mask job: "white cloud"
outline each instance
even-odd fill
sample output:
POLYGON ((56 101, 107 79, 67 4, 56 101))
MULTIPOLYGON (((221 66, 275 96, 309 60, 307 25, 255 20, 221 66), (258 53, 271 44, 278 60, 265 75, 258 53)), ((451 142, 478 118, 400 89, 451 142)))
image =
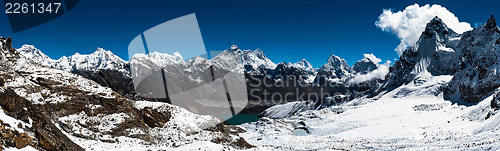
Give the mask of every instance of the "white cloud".
POLYGON ((389 73, 389 69, 391 62, 392 61, 387 60, 386 63, 382 64, 379 64, 382 60, 378 58, 376 58, 376 56, 372 54, 364 54, 364 59, 368 59, 367 58, 371 60, 376 64, 377 64, 377 69, 374 70, 366 74, 362 74, 358 73, 353 76, 353 78, 348 81, 351 83, 359 83, 372 80, 373 79, 385 79, 385 76, 389 73))
POLYGON ((419 6, 418 4, 407 6, 403 11, 394 12, 389 9, 384 9, 382 14, 378 18, 375 24, 384 31, 393 33, 402 41, 395 50, 397 51, 398 55, 401 55, 404 50, 409 46, 413 46, 418 40, 418 39, 425 28, 426 24, 436 16, 437 16, 450 28, 454 31, 458 33, 462 33, 472 29, 470 24, 465 22, 460 22, 457 17, 446 8, 436 4, 432 5, 427 4, 423 6, 419 6))

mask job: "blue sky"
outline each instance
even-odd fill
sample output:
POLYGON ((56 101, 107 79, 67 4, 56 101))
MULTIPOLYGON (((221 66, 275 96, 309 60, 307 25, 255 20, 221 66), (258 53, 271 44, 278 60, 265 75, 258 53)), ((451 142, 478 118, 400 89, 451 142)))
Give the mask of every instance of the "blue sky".
POLYGON ((104 1, 90 0, 81 0, 75 8, 61 17, 36 27, 16 33, 12 33, 6 14, 0 13, 0 35, 5 37, 9 36, 13 37, 14 46, 18 48, 24 44, 32 44, 52 58, 57 59, 64 55, 68 56, 78 52, 82 54, 93 53, 98 46, 110 50, 124 59, 128 58, 128 45, 133 38, 144 31, 156 25, 172 19, 192 13, 196 13, 205 45, 208 50, 224 50, 234 44, 243 49, 261 49, 273 62, 295 62, 305 58, 317 68, 325 63, 328 57, 332 54, 345 58, 350 66, 362 58, 364 53, 372 53, 383 60, 393 60, 398 57, 395 48, 401 42, 395 35, 381 30, 374 24, 384 9, 402 10, 407 6, 417 3, 421 5, 428 4, 438 4, 446 8, 453 13, 462 21, 468 22, 473 26, 486 21, 491 14, 500 14, 499 2, 495 0, 487 1, 483 0, 425 1, 407 1, 395 0, 381 1, 377 0, 363 1, 341 0, 289 0, 285 1, 277 0, 239 1, 221 0, 205 1, 183 0, 168 0, 164 1, 150 0, 135 1, 119 0, 108 0, 104 1))

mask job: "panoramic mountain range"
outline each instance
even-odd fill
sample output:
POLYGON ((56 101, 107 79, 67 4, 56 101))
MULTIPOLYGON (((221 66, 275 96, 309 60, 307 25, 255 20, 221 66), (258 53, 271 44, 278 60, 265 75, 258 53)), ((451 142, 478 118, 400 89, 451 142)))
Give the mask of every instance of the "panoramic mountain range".
MULTIPOLYGON (((283 62, 275 63, 265 56, 263 50, 242 50, 234 45, 219 54, 210 60, 197 56, 185 61, 180 53, 168 54, 156 52, 148 54, 135 54, 129 61, 125 61, 109 51, 99 48, 94 53, 87 55, 78 54, 68 57, 64 56, 57 60, 51 59, 33 45, 23 45, 18 52, 37 63, 44 66, 77 74, 94 81, 105 87, 109 87, 120 94, 127 97, 134 97, 138 96, 134 88, 131 72, 131 64, 136 68, 165 69, 172 72, 169 78, 191 84, 195 86, 178 86, 182 87, 195 87, 197 83, 208 82, 212 79, 210 74, 205 74, 210 70, 210 66, 214 66, 219 70, 229 71, 246 74, 247 79, 248 93, 251 103, 243 113, 256 114, 273 105, 286 103, 290 101, 296 101, 299 96, 291 95, 287 98, 273 98, 269 95, 261 94, 265 91, 271 94, 279 94, 283 96, 290 92, 297 91, 307 93, 315 93, 326 92, 331 96, 338 92, 345 93, 351 90, 358 90, 357 83, 380 79, 384 79, 384 76, 371 76, 371 72, 378 69, 380 60, 372 54, 366 54, 363 59, 355 63, 352 68, 340 57, 333 55, 326 59, 326 63, 317 70, 305 59, 292 63, 283 62), (258 84, 264 82, 273 83, 271 86, 258 84), (365 78, 361 80, 355 80, 357 76, 365 78)), ((301 96, 300 100, 310 100, 311 98, 306 95, 301 96)), ((323 100, 327 97, 320 98, 315 96, 314 100, 323 100)), ((168 102, 168 100, 154 100, 159 101, 168 102)), ((181 82, 176 85, 183 85, 181 82)), ((383 75, 389 70, 384 71, 383 75)))
POLYGON ((180 53, 168 54, 155 52, 148 54, 135 54, 128 62, 101 48, 88 55, 77 54, 53 60, 34 46, 28 44, 16 49, 11 46, 12 38, 1 38, 0 75, 0 105, 4 112, 0 112, 0 135, 4 138, 0 142, 0 147, 7 148, 15 147, 22 148, 28 145, 34 149, 57 150, 152 149, 246 149, 251 148, 277 150, 383 149, 382 150, 407 148, 422 149, 500 149, 500 114, 496 114, 500 108, 500 30, 492 14, 486 23, 462 34, 456 33, 437 17, 429 21, 416 44, 405 50, 397 61, 384 63, 372 54, 367 54, 351 67, 340 57, 333 55, 324 57, 326 63, 317 69, 304 59, 294 63, 281 62, 276 63, 267 58, 262 50, 242 50, 234 45, 209 60, 198 56, 185 61, 180 53), (170 71, 164 76, 181 79, 175 90, 183 91, 213 80, 213 75, 207 74, 212 70, 245 74, 249 103, 240 114, 259 114, 260 120, 235 126, 225 123, 212 116, 194 114, 183 108, 169 104, 169 100, 145 98, 148 83, 138 84, 133 82, 135 68, 142 67, 170 71), (315 93, 314 97, 299 94, 285 95, 290 92, 315 93), (263 81, 272 85, 262 85, 263 81), (206 128, 210 124, 217 125, 206 128))

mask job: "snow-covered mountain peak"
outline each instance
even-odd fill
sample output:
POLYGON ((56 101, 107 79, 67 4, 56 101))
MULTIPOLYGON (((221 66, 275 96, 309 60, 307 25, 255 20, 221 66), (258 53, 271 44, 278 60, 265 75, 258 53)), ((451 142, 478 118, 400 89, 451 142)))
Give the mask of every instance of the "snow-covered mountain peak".
POLYGON ((186 62, 188 65, 191 64, 198 64, 203 63, 208 61, 208 60, 204 58, 199 56, 196 56, 190 59, 186 62))
POLYGON ((100 59, 102 61, 106 61, 121 62, 125 62, 124 60, 114 54, 110 51, 108 51, 102 48, 98 48, 95 52, 89 55, 89 58, 93 58, 100 59))
POLYGON ((219 54, 218 55, 222 54, 223 53, 240 53, 244 50, 242 50, 236 45, 231 45, 231 46, 223 51, 219 54))
POLYGON ((118 70, 123 70, 127 66, 127 62, 123 60, 119 57, 114 54, 110 51, 108 51, 102 48, 98 48, 95 52, 87 55, 76 53, 68 58, 64 56, 54 62, 51 66, 55 68, 64 70, 68 71, 79 70, 97 70, 101 69, 118 70))
POLYGON ((316 79, 313 81, 317 82, 317 84, 321 85, 325 84, 326 81, 335 81, 349 76, 351 71, 351 69, 344 59, 341 58, 332 54, 328 59, 327 63, 320 67, 317 74, 316 79))
POLYGON ((428 23, 427 24, 425 30, 426 31, 437 31, 439 33, 452 31, 451 29, 447 27, 447 26, 441 19, 436 16, 437 17, 435 17, 428 23))
POLYGON ((375 55, 371 54, 364 54, 364 58, 358 61, 352 66, 352 70, 356 73, 358 73, 365 74, 370 72, 376 69, 377 69, 377 64, 381 62, 381 59, 375 57, 375 55))
POLYGON ((428 25, 432 24, 430 25, 435 25, 443 27, 444 27, 448 28, 447 27, 441 19, 437 16, 436 16, 432 19, 431 19, 427 25, 427 28, 431 26, 428 25))
POLYGON ((20 48, 18 49, 23 49, 23 51, 31 52, 32 51, 40 51, 33 45, 25 44, 20 48))
POLYGON ((349 69, 349 67, 345 60, 339 57, 332 54, 328 59, 327 63, 322 66, 322 68, 328 68, 345 69, 349 69))
POLYGON ((103 53, 107 51, 103 48, 99 47, 98 47, 94 53, 103 53))
MULTIPOLYGON (((455 66, 458 64, 458 54, 460 54, 459 44, 463 39, 462 35, 454 32, 453 30, 449 29, 443 21, 437 17, 434 17, 428 24, 415 45, 405 50, 398 60, 393 65, 389 73, 387 83, 383 86, 389 89, 391 89, 412 81, 414 79, 421 73, 429 72, 433 75, 448 75, 452 74, 457 70, 455 66)), ((465 32, 466 34, 470 32, 465 32)))
POLYGON ((277 64, 276 68, 272 69, 273 70, 269 72, 268 71, 267 76, 271 77, 276 80, 279 79, 283 80, 284 79, 290 80, 291 77, 291 79, 295 79, 302 82, 308 83, 312 83, 316 77, 317 71, 313 68, 311 64, 304 59, 296 63, 293 63, 281 62, 277 64))
POLYGON ((451 74, 455 69, 449 64, 453 64, 457 62, 457 58, 456 51, 462 35, 455 32, 446 25, 442 20, 436 17, 427 24, 425 31, 422 34, 414 47, 407 50, 408 51, 416 51, 416 53, 405 53, 408 54, 415 54, 415 56, 402 56, 412 60, 416 63, 423 59, 431 59, 426 61, 429 68, 425 68, 430 72, 434 74, 451 74))
POLYGON ((291 65, 294 66, 296 68, 304 70, 313 71, 314 71, 314 67, 305 59, 303 59, 291 65))
POLYGON ((45 66, 51 66, 52 62, 54 62, 54 60, 50 58, 46 55, 40 50, 35 47, 34 45, 30 45, 24 44, 22 47, 17 49, 18 52, 22 55, 33 60, 38 63, 45 66))
POLYGON ((170 55, 171 54, 156 52, 156 51, 149 54, 148 53, 148 57, 150 57, 155 60, 160 61, 169 61, 176 64, 181 64, 185 62, 185 61, 181 55, 180 53, 176 52, 170 55))
POLYGON ((238 50, 239 49, 238 46, 234 45, 233 45, 229 48, 232 50, 238 50))
POLYGON ((24 55, 25 54, 31 54, 41 56, 47 56, 43 53, 33 45, 24 44, 22 47, 17 49, 18 51, 24 55))
POLYGON ((436 16, 428 23, 427 23, 426 27, 421 36, 419 41, 421 41, 423 39, 435 39, 439 41, 446 40, 444 39, 449 39, 450 37, 454 37, 458 36, 458 34, 448 27, 441 19, 436 16))
POLYGON ((50 58, 41 51, 34 46, 25 44, 20 48, 17 49, 17 52, 29 59, 30 59, 39 64, 50 67, 67 71, 84 70, 88 70, 92 71, 94 70, 105 69, 121 71, 125 72, 128 62, 123 60, 111 52, 101 48, 96 49, 96 51, 90 54, 86 55, 78 53, 68 57, 64 56, 57 60, 54 60, 50 58))
POLYGON ((76 53, 70 57, 64 56, 57 60, 51 59, 34 46, 30 45, 22 45, 24 46, 16 50, 19 52, 19 53, 39 64, 58 69, 68 71, 86 70, 91 71, 99 70, 103 69, 108 70, 114 70, 122 72, 128 75, 128 62, 122 59, 111 52, 101 48, 96 49, 96 51, 90 54, 84 54, 76 53))
MULTIPOLYGON (((150 69, 154 69, 167 68, 172 69, 183 68, 186 64, 186 63, 182 56, 178 53, 173 53, 171 56, 170 54, 157 52, 156 51, 148 54, 141 54, 141 53, 133 55, 129 62, 131 70, 131 72, 137 70, 138 68, 136 67, 146 67, 150 69)), ((191 59, 195 59, 197 57, 195 57, 191 59)))
POLYGON ((230 48, 225 50, 213 58, 211 59, 212 63, 220 68, 228 70, 238 70, 238 72, 243 72, 243 66, 248 65, 252 67, 255 71, 259 68, 272 69, 276 68, 276 64, 271 61, 263 52, 263 51, 259 49, 253 50, 242 50, 234 45, 230 48))
POLYGON ((115 59, 122 60, 122 59, 115 55, 110 51, 108 51, 102 48, 97 48, 95 52, 94 52, 89 55, 96 58, 105 59, 115 59))
POLYGON ((196 56, 186 61, 186 67, 191 69, 192 70, 201 70, 209 68, 209 67, 211 64, 210 60, 208 60, 204 58, 199 56, 196 56))

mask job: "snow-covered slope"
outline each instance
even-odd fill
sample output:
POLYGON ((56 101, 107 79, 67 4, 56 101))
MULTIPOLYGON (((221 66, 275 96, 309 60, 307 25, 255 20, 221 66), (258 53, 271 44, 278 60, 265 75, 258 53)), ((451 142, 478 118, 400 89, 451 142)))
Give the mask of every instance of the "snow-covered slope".
MULTIPOLYGON (((489 104, 493 97, 488 97, 477 105, 468 107, 453 104, 443 99, 443 94, 440 89, 453 77, 448 75, 434 76, 424 71, 416 76, 415 80, 399 87, 390 92, 375 98, 360 98, 344 104, 318 110, 311 110, 293 114, 294 116, 288 118, 278 119, 263 118, 257 122, 244 124, 240 126, 248 131, 242 135, 247 141, 264 149, 269 148, 285 150, 289 149, 308 150, 382 150, 407 149, 428 150, 483 149, 497 149, 500 144, 500 125, 497 121, 500 116, 496 114, 486 119, 490 110, 489 104)), ((294 108, 300 101, 280 106, 281 109, 294 108)), ((289 114, 285 111, 273 110, 275 116, 289 114)))

